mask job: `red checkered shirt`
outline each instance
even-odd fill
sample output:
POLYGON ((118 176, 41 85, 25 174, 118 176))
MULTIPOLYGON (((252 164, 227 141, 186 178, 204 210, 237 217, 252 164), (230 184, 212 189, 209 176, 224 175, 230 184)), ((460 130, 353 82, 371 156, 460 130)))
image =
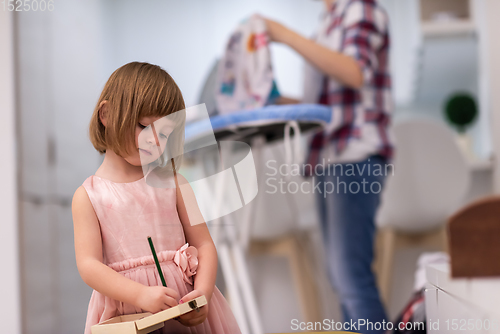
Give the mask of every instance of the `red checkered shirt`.
MULTIPOLYGON (((359 89, 354 89, 341 85, 334 79, 322 75, 321 86, 318 85, 315 101, 332 107, 332 122, 312 138, 307 163, 314 168, 319 162, 322 150, 327 146, 333 147, 334 152, 339 161, 344 162, 352 159, 360 161, 372 154, 378 154, 388 159, 392 159, 393 147, 388 130, 392 107, 391 84, 391 77, 389 71, 389 43, 388 20, 386 12, 381 8, 375 0, 337 0, 326 14, 318 32, 314 38, 319 44, 349 56, 356 60, 362 70, 363 78, 363 86, 359 89)), ((306 168, 306 174, 311 175, 313 170, 306 168)))

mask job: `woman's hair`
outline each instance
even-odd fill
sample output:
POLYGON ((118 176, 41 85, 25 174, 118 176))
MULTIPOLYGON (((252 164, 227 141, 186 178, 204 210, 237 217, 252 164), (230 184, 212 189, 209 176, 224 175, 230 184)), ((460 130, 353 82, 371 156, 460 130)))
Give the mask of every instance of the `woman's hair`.
MULTIPOLYGON (((135 130, 140 118, 147 117, 163 117, 185 109, 185 105, 181 91, 170 75, 159 66, 140 62, 131 62, 114 71, 106 83, 94 110, 90 123, 89 130, 90 139, 95 149, 102 154, 108 150, 112 150, 121 156, 131 154, 130 149, 135 148, 135 130), (106 128, 102 123, 99 116, 101 101, 107 101, 106 128)), ((180 118, 172 135, 184 137, 184 131, 185 113, 177 113, 180 118)), ((169 148, 177 152, 182 148, 169 148)), ((183 141, 176 143, 183 146, 183 141)))

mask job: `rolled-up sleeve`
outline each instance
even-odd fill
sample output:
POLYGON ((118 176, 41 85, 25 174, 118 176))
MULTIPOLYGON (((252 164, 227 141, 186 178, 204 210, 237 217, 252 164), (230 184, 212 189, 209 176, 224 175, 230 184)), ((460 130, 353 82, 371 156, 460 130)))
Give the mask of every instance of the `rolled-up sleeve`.
POLYGON ((343 36, 341 50, 342 53, 355 59, 358 63, 362 71, 364 84, 370 83, 373 78, 374 70, 378 68, 379 58, 381 51, 388 48, 389 39, 387 14, 379 7, 370 1, 354 1, 348 5, 346 9, 343 24, 343 36))

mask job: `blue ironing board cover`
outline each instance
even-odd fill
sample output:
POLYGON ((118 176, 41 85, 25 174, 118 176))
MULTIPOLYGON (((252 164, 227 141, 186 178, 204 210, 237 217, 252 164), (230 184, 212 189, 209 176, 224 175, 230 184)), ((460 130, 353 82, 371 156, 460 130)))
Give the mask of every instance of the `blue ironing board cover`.
MULTIPOLYGON (((324 124, 331 122, 332 112, 331 107, 315 104, 296 104, 294 105, 274 105, 252 110, 246 110, 223 115, 217 115, 210 118, 212 128, 214 133, 224 129, 252 126, 259 126, 268 124, 279 123, 294 120, 298 122, 324 124)), ((196 137, 211 130, 207 122, 202 121, 186 124, 185 133, 186 140, 196 137)))

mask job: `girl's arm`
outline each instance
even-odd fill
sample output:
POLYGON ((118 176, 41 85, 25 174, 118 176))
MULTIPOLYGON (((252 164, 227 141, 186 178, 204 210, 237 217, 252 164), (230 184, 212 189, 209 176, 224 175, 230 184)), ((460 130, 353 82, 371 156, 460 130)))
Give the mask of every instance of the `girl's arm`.
MULTIPOLYGON (((194 287, 193 291, 182 297, 179 303, 182 303, 203 295, 210 301, 214 290, 217 271, 217 252, 207 226, 198 207, 194 193, 185 178, 176 172, 177 206, 178 213, 183 227, 187 242, 198 249, 198 265, 196 274, 194 277, 194 287), (183 185, 181 193, 179 184, 183 185)), ((199 312, 191 312, 179 317, 179 321, 186 326, 195 326, 203 322, 206 318, 208 314, 208 304, 199 309, 199 312)))
POLYGON ((118 273, 103 263, 102 252, 102 242, 99 223, 96 215, 89 198, 85 189, 81 186, 76 191, 73 198, 72 208, 74 227, 74 234, 76 261, 79 272, 84 282, 97 291, 113 299, 129 304, 137 306, 146 311, 154 313, 176 305, 179 297, 175 290, 159 286, 155 287, 148 287, 129 279, 118 273))
POLYGON ((363 75, 360 67, 356 60, 351 57, 329 49, 289 29, 278 22, 269 19, 265 19, 269 35, 271 40, 288 45, 303 57, 310 63, 327 75, 335 79, 344 85, 348 86, 355 89, 360 89, 363 85, 363 75))
POLYGON ((202 292, 206 297, 208 301, 210 300, 214 289, 218 265, 216 248, 210 234, 207 226, 203 219, 193 192, 186 179, 178 173, 176 173, 178 184, 183 185, 182 193, 179 186, 176 187, 177 191, 177 210, 183 227, 187 242, 198 250, 198 266, 194 280, 194 289, 202 292), (189 210, 190 216, 197 221, 191 223, 188 213, 189 210))

